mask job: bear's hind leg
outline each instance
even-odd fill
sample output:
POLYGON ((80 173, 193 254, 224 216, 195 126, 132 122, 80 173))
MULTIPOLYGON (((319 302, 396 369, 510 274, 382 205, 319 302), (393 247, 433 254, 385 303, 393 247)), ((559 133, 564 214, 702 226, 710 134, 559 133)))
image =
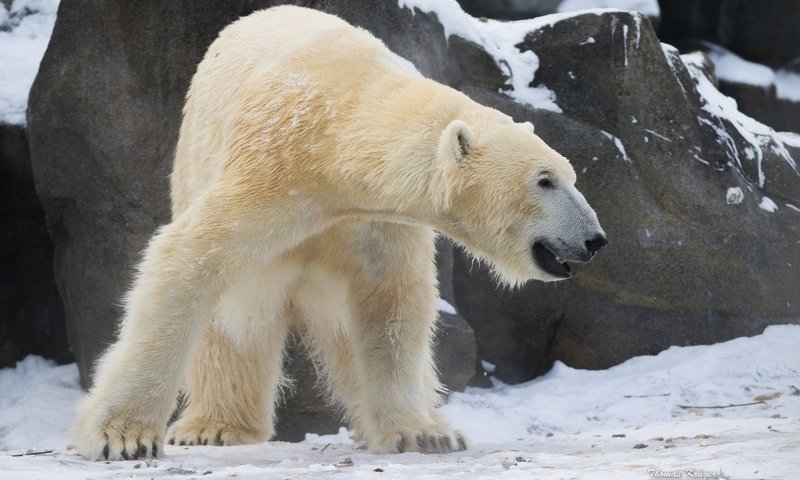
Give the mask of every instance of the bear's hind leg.
POLYGON ((169 444, 182 445, 234 445, 256 443, 270 439, 274 432, 274 402, 280 382, 282 355, 286 332, 282 325, 274 325, 269 332, 260 334, 260 343, 253 342, 245 346, 237 345, 227 333, 212 325, 207 328, 190 364, 187 380, 187 391, 188 403, 181 416, 168 430, 166 439, 169 444))
POLYGON ((299 270, 287 262, 277 262, 265 270, 255 269, 241 275, 233 282, 221 297, 215 312, 215 321, 208 326, 187 370, 187 389, 188 403, 181 417, 169 428, 166 438, 168 443, 182 445, 233 445, 253 443, 267 440, 274 434, 274 405, 281 382, 283 354, 288 329, 287 316, 284 308, 285 294, 289 285, 296 280, 299 270))

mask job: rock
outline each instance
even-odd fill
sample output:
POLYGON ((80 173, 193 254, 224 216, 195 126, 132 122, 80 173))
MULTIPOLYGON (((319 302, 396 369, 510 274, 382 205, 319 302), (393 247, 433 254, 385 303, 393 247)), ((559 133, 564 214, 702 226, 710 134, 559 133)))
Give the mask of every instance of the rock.
POLYGON ((73 359, 67 345, 63 307, 56 286, 53 273, 53 245, 47 233, 43 209, 35 193, 26 136, 24 126, 0 124, 0 368, 11 367, 28 354, 40 355, 64 364, 73 359))
POLYGON ((719 79, 719 88, 722 93, 735 99, 740 110, 755 119, 779 131, 800 132, 800 102, 777 97, 775 85, 766 88, 759 86, 719 79))
MULTIPOLYGON (((663 19, 658 35, 666 42, 676 46, 683 52, 699 49, 705 51, 716 47, 707 43, 719 45, 745 59, 778 70, 800 73, 800 4, 800 0, 783 0, 771 3, 768 9, 757 3, 739 0, 660 0, 663 19)), ((780 131, 800 131, 800 102, 778 96, 774 85, 763 88, 720 78, 720 90, 737 101, 740 111, 780 131)))
POLYGON ((759 333, 769 323, 796 323, 800 317, 800 272, 793 264, 800 256, 800 246, 793 240, 800 232, 800 179, 794 167, 778 153, 783 149, 791 159, 800 158, 798 149, 778 141, 791 139, 776 134, 757 136, 758 149, 744 138, 745 127, 710 113, 717 110, 698 94, 696 84, 707 78, 706 93, 713 93, 710 64, 695 63, 691 72, 673 49, 664 52, 647 20, 622 13, 578 15, 529 34, 521 49, 534 51, 541 63, 534 82, 552 89, 564 114, 532 110, 486 92, 468 89, 467 94, 509 113, 517 119, 533 121, 538 135, 571 160, 578 174, 578 186, 598 213, 611 244, 591 264, 576 266, 573 280, 556 284, 530 283, 517 292, 497 290, 484 267, 474 268, 470 259, 457 252, 454 264, 454 289, 458 309, 475 329, 480 357, 496 365, 495 377, 515 383, 545 372, 556 358, 576 368, 606 368, 636 355, 653 354, 672 345, 711 343, 759 333), (726 204, 726 191, 735 186, 745 194, 742 204, 726 204), (759 207, 766 195, 781 206, 773 214, 759 207), (596 42, 580 44, 591 36, 596 42))
POLYGON ((493 19, 508 20, 518 20, 532 18, 557 12, 559 6, 564 0, 459 0, 460 5, 466 12, 475 17, 484 17, 493 19))
POLYGON ((800 44, 797 40, 800 36, 800 0, 779 0, 771 2, 766 9, 764 4, 743 0, 659 0, 662 17, 659 35, 665 42, 678 46, 685 40, 705 40, 721 45, 747 59, 776 68, 793 65, 800 70, 800 44))
MULTIPOLYGON (((112 340, 121 312, 120 303, 145 244, 157 227, 169 221, 168 181, 184 97, 197 64, 219 30, 241 16, 282 2, 256 1, 222 4, 212 1, 154 4, 148 7, 117 2, 90 5, 72 0, 62 0, 54 32, 30 95, 28 118, 31 151, 37 191, 47 214, 47 224, 55 244, 55 274, 64 305, 69 336, 84 386, 91 385, 91 365, 112 340)), ((392 2, 321 1, 318 7, 366 28, 385 40, 395 52, 413 61, 425 75, 463 87, 474 86, 495 90, 505 82, 490 56, 476 46, 454 37, 449 46, 434 16, 399 8, 392 2)), ((318 411, 307 362, 295 347, 288 358, 289 374, 297 379, 296 393, 287 395, 277 438, 300 438, 307 431, 339 425, 318 411)), ((462 348, 464 326, 456 327, 440 345, 462 348)), ((444 379, 453 389, 464 383, 462 370, 454 364, 442 370, 455 372, 455 380, 444 379)), ((463 355, 468 369, 472 367, 474 357, 463 355)), ((457 359, 453 355, 439 354, 442 358, 457 359)))
POLYGON ((589 8, 609 8, 632 9, 648 16, 652 22, 658 23, 660 17, 658 0, 623 1, 607 0, 459 0, 461 7, 472 16, 503 20, 515 20, 528 19, 550 14, 562 12, 571 12, 589 8))

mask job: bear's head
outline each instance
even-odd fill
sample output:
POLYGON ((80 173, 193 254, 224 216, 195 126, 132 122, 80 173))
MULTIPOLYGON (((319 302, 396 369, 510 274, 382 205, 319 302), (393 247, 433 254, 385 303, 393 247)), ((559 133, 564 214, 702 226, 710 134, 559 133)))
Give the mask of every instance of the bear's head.
POLYGON ((552 149, 534 133, 531 123, 518 124, 511 121, 492 122, 476 121, 474 129, 467 121, 453 120, 441 133, 437 155, 441 189, 447 193, 441 197, 441 229, 465 246, 472 254, 489 260, 501 281, 514 285, 533 279, 551 281, 569 278, 571 274, 570 261, 587 262, 608 243, 594 211, 575 186, 576 175, 569 161, 552 149))

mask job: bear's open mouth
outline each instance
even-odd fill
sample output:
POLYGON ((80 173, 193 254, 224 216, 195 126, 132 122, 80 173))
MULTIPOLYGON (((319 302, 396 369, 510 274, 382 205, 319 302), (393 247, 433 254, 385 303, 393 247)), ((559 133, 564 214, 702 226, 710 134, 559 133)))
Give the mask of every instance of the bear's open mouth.
POLYGON ((554 253, 541 240, 534 243, 532 250, 534 257, 539 267, 550 274, 558 278, 565 279, 571 277, 571 267, 565 260, 554 253))

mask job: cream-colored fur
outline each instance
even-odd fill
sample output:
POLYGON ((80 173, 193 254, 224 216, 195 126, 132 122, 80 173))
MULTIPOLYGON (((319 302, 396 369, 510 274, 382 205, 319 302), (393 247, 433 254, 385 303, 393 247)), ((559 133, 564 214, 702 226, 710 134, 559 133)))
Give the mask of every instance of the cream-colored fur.
POLYGON ((574 187, 575 175, 569 163, 533 134, 531 124, 517 124, 498 111, 478 105, 460 93, 432 81, 404 73, 381 41, 333 16, 297 7, 279 7, 246 16, 224 30, 201 62, 188 92, 172 178, 173 220, 152 237, 128 296, 119 338, 99 362, 94 387, 81 409, 74 430, 78 452, 91 459, 116 459, 159 454, 164 441, 191 444, 237 444, 268 439, 273 432, 273 404, 281 378, 282 349, 290 324, 298 322, 321 364, 334 398, 343 403, 352 425, 373 452, 446 451, 465 448, 464 437, 451 429, 436 411, 441 392, 431 352, 437 293, 433 257, 434 227, 493 263, 502 281, 513 284, 533 278, 552 279, 534 260, 530 245, 545 232, 580 246, 600 230, 593 212, 574 187), (165 425, 182 385, 188 393, 189 406, 165 436, 165 425), (560 194, 544 191, 535 183, 544 174, 553 180, 560 194))

